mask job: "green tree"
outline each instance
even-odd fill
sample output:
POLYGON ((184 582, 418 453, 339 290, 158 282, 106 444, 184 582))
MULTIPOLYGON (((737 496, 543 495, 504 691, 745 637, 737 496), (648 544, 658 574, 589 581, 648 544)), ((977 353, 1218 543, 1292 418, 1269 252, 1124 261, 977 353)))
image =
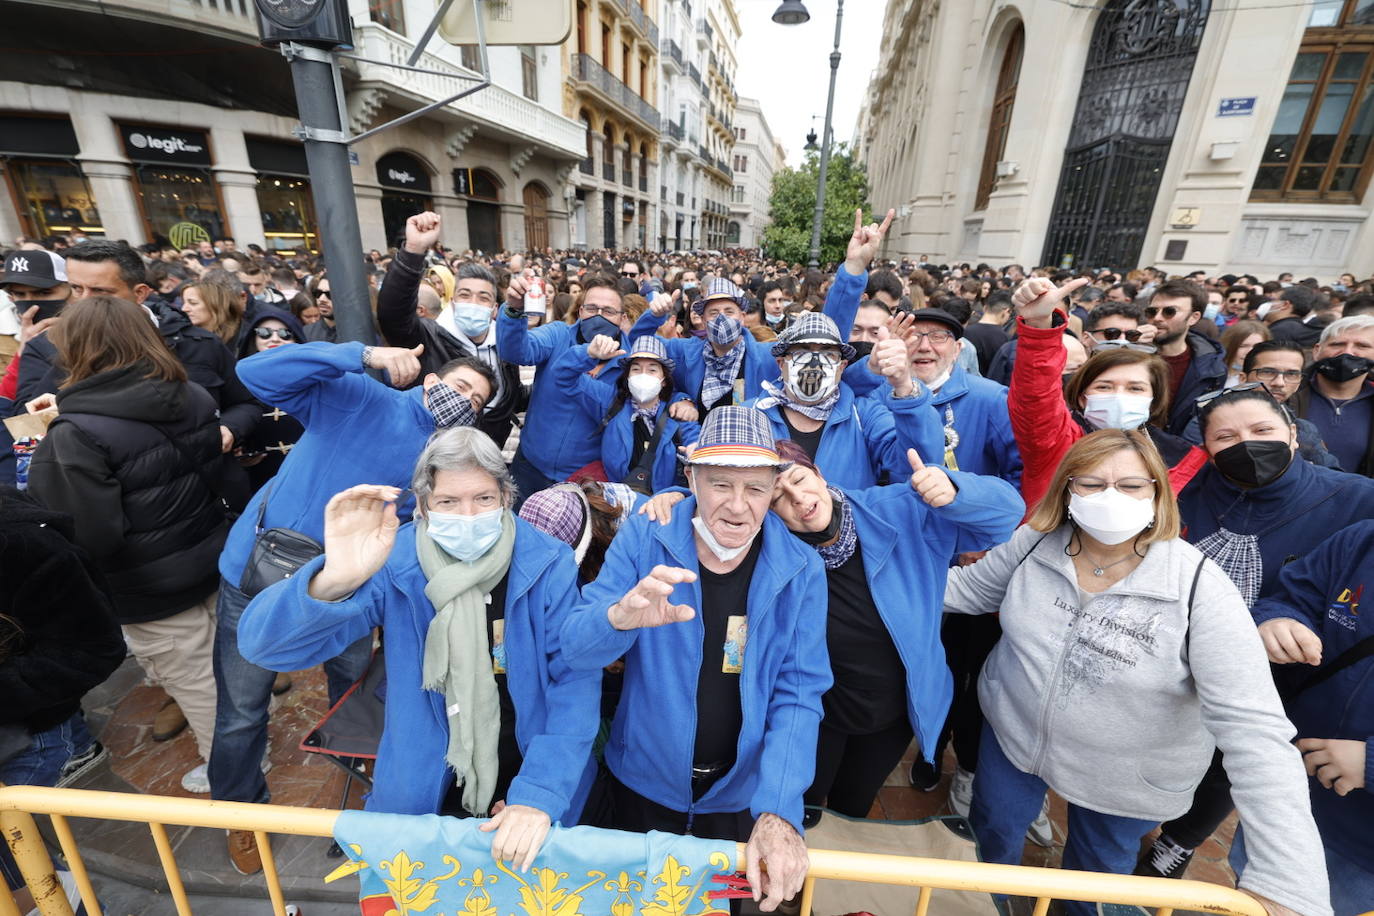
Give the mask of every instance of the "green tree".
MULTIPOLYGON (((800 168, 786 168, 774 174, 770 196, 770 224, 763 235, 763 247, 768 256, 803 263, 808 260, 819 173, 819 152, 810 150, 800 168)), ((845 143, 839 143, 832 150, 827 173, 825 207, 822 223, 820 260, 822 264, 838 262, 844 259, 847 242, 852 234, 855 208, 864 208, 867 220, 869 188, 865 169, 845 143)))

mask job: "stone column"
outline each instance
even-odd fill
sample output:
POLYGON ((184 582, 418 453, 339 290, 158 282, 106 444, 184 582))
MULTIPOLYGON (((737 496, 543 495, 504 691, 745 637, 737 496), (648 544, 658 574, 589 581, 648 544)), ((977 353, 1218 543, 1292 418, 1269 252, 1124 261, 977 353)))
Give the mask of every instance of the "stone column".
POLYGON ((523 252, 527 247, 524 218, 525 212, 523 203, 501 202, 500 207, 500 215, 503 247, 507 250, 514 252, 523 252))
MULTIPOLYGON (((77 157, 89 184, 107 237, 113 239, 126 239, 135 245, 148 240, 129 161, 124 155, 115 125, 107 114, 98 111, 84 110, 85 104, 75 103, 73 107, 71 122, 76 134, 81 152, 77 157)), ((73 94, 73 101, 85 102, 85 96, 73 94)))
POLYGON ((241 129, 227 126, 220 126, 210 129, 215 159, 212 170, 219 187, 224 209, 226 230, 243 249, 251 242, 266 247, 261 212, 257 197, 257 174, 249 162, 245 139, 241 129))
POLYGON ((443 196, 435 195, 436 212, 441 216, 442 222, 441 241, 447 248, 460 253, 470 247, 466 198, 445 195, 443 196))
MULTIPOLYGON (((374 186, 360 186, 355 184, 354 189, 357 206, 362 242, 365 249, 375 248, 384 251, 388 248, 381 204, 382 190, 374 186)), ((329 226, 321 226, 321 234, 329 232, 329 226)), ((463 229, 466 234, 466 221, 463 220, 463 229)))

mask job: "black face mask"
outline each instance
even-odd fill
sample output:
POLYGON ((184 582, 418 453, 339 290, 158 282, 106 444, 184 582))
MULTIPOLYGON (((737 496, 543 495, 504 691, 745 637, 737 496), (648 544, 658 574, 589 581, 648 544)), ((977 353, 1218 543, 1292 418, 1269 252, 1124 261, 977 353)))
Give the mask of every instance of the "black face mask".
POLYGON ((855 364, 862 360, 869 359, 875 344, 870 341, 850 342, 856 353, 855 359, 851 360, 851 364, 855 364))
POLYGON ((1290 443, 1273 440, 1247 440, 1222 450, 1212 456, 1212 461, 1220 472, 1235 483, 1249 487, 1264 486, 1276 480, 1286 471, 1294 458, 1290 443))
POLYGON ((1313 371, 1335 383, 1343 383, 1354 379, 1369 372, 1374 366, 1374 361, 1348 353, 1332 357, 1328 357, 1317 361, 1313 365, 1313 371))
POLYGON ((66 299, 54 299, 32 300, 12 299, 18 317, 22 318, 28 310, 35 306, 39 307, 39 312, 34 315, 34 322, 57 316, 66 303, 66 299))
POLYGON ((842 507, 835 502, 832 495, 832 517, 826 528, 820 531, 812 532, 792 532, 806 544, 813 546, 820 546, 833 539, 838 535, 842 520, 842 507))

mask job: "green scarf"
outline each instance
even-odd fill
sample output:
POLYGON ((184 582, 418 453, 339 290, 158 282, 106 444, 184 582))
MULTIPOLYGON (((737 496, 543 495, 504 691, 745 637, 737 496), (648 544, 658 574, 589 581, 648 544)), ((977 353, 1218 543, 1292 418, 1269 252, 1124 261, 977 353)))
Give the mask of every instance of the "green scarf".
POLYGON ((446 759, 463 785, 463 807, 475 816, 485 816, 491 804, 499 769, 500 701, 493 673, 487 626, 486 598, 507 572, 513 552, 515 526, 510 511, 503 514, 502 533, 492 549, 470 564, 451 557, 429 535, 426 521, 417 520, 415 541, 418 560, 427 580, 425 594, 437 611, 429 625, 423 651, 422 688, 442 693, 447 710, 449 737, 446 759))

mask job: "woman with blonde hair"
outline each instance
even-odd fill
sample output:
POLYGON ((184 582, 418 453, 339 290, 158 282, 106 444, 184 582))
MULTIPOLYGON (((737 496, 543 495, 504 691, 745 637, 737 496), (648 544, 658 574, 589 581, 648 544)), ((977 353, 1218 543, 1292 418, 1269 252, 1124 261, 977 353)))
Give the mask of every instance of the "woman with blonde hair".
MULTIPOLYGON (((1324 859, 1309 807, 1305 772, 1270 674, 1263 644, 1237 588, 1220 568, 1180 537, 1179 512, 1164 463, 1148 436, 1139 430, 1104 429, 1084 436, 1069 448, 1028 522, 977 564, 950 569, 944 596, 945 612, 979 614, 1000 610, 1003 636, 991 653, 978 684, 985 719, 969 817, 986 862, 1019 863, 1027 831, 1050 788, 1070 803, 1064 868, 1125 874, 1134 868, 1141 839, 1160 823, 1186 811, 1217 747, 1222 749, 1246 836, 1249 863, 1239 883, 1276 913, 1330 914, 1324 859)), ((1069 914, 1095 913, 1089 904, 1069 903, 1069 914)))
POLYGON ((237 339, 244 313, 244 302, 221 284, 204 282, 188 284, 182 291, 182 310, 193 325, 214 332, 232 350, 236 349, 237 339))

